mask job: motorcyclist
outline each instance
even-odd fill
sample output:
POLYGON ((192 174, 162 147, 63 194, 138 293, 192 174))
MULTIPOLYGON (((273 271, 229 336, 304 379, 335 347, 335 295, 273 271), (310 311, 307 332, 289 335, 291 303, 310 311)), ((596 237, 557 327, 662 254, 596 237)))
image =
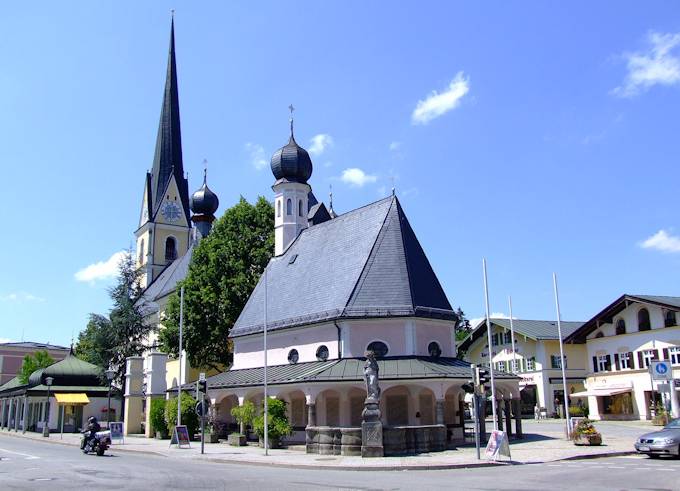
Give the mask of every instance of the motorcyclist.
POLYGON ((101 427, 97 421, 96 417, 92 416, 88 419, 88 423, 86 431, 84 433, 86 434, 83 446, 84 449, 88 444, 89 442, 95 438, 95 434, 101 430, 101 427))

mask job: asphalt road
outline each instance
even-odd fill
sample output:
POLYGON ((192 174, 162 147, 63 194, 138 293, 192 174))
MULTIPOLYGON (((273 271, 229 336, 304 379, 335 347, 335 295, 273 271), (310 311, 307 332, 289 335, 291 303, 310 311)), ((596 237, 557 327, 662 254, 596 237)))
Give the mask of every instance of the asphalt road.
POLYGON ((404 471, 386 472, 307 470, 248 465, 239 465, 205 462, 184 458, 172 458, 112 451, 106 456, 83 455, 77 448, 0 436, 0 489, 43 489, 47 490, 68 489, 96 490, 129 489, 150 491, 158 489, 291 490, 301 491, 322 489, 357 490, 469 489, 475 490, 508 489, 517 490, 570 489, 577 488, 593 490, 608 489, 680 490, 680 460, 670 459, 651 460, 643 456, 620 457, 555 463, 434 471, 404 471))

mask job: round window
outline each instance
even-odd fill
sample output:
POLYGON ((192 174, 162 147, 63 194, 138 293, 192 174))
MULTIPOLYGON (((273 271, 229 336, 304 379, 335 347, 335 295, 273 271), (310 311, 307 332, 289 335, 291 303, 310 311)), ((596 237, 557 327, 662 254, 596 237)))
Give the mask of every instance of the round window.
POLYGON ((436 358, 440 357, 442 351, 440 345, 436 342, 432 341, 434 342, 429 343, 428 348, 428 352, 431 357, 436 358))
POLYGON ((288 355, 288 359, 289 363, 293 364, 297 363, 299 359, 299 355, 297 349, 293 349, 289 351, 288 355))
POLYGON ((387 355, 388 352, 388 348, 386 344, 380 341, 372 341, 367 347, 367 351, 373 351, 377 358, 381 358, 387 355))
POLYGON ((316 357, 318 361, 325 361, 328 359, 329 353, 327 346, 323 345, 320 345, 316 352, 316 357))

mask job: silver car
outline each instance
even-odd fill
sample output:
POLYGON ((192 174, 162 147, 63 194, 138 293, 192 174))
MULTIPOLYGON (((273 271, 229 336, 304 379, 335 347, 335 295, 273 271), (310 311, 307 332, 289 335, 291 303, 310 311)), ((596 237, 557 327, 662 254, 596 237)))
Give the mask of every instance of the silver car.
POLYGON ((657 458, 661 455, 673 455, 680 458, 680 419, 675 419, 671 421, 661 430, 644 434, 636 441, 634 445, 637 452, 646 454, 653 458, 657 458))

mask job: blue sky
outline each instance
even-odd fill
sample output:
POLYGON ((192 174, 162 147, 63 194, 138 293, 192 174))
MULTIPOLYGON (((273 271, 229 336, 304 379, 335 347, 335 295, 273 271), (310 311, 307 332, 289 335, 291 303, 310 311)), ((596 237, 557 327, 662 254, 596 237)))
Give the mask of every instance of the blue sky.
POLYGON ((108 311, 106 261, 131 245, 139 214, 145 170, 151 167, 166 67, 170 8, 176 8, 176 36, 185 169, 190 173, 190 188, 198 188, 203 158, 208 160, 210 187, 220 195, 221 211, 243 197, 272 196, 268 158, 287 140, 288 104, 295 104, 297 142, 314 151, 313 190, 324 200, 332 183, 336 211, 347 211, 389 194, 393 180, 398 196, 451 301, 475 318, 484 312, 481 259, 488 259, 492 311, 507 313, 507 295, 512 294, 515 317, 554 319, 551 272, 559 275, 563 319, 584 321, 622 293, 677 295, 680 237, 677 193, 680 150, 680 6, 675 2, 508 2, 250 2, 17 2, 4 5, 0 23, 0 192, 5 233, 0 245, 0 337, 67 344, 85 325, 88 313, 108 311))

